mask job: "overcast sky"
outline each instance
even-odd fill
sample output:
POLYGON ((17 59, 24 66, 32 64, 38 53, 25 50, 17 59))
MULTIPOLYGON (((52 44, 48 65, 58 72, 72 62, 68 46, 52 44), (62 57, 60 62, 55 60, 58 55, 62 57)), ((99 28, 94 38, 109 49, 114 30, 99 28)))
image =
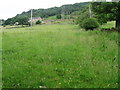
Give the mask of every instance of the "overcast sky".
POLYGON ((23 12, 23 11, 27 11, 31 9, 31 8, 34 9, 44 8, 48 8, 56 6, 60 6, 66 4, 71 4, 83 2, 91 1, 93 0, 0 0, 0 19, 5 19, 13 17, 17 14, 19 14, 23 12))

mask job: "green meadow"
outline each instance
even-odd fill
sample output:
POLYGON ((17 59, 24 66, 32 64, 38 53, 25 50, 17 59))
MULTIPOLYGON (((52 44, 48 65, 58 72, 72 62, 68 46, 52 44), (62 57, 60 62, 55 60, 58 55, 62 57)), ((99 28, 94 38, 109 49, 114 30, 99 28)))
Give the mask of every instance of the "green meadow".
MULTIPOLYGON (((43 87, 52 88, 117 88, 118 86, 118 33, 116 32, 103 32, 98 29, 99 30, 90 31, 86 31, 82 29, 80 29, 77 25, 67 24, 64 25, 60 24, 55 24, 53 25, 43 25, 33 26, 31 29, 30 27, 22 28, 4 29, 2 33, 2 78, 3 88, 39 88, 43 86, 43 87)), ((108 27, 114 24, 109 23, 110 25, 107 24, 101 27, 108 27)))
POLYGON ((0 90, 2 87, 2 31, 0 26, 0 90))

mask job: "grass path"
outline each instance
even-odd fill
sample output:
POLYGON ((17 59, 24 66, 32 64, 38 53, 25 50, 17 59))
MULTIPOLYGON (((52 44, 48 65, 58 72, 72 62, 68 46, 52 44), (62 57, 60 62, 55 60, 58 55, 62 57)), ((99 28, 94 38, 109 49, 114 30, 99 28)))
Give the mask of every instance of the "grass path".
POLYGON ((109 88, 107 87, 113 88, 117 87, 118 78, 117 77, 117 63, 118 59, 117 34, 116 32, 110 33, 98 31, 87 31, 87 32, 78 28, 78 26, 74 25, 44 25, 40 26, 34 26, 30 32, 30 28, 22 28, 16 29, 4 30, 3 35, 3 87, 17 87, 22 88, 26 87, 28 88, 30 87, 39 88, 39 86, 45 86, 48 88, 66 88, 64 87, 71 88, 100 88, 98 87, 105 88, 109 88))

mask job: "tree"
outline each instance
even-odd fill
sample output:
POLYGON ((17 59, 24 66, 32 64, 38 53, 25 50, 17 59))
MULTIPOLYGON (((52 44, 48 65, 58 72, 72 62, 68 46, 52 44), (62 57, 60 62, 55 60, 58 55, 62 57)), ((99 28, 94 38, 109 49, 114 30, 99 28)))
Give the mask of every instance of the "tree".
POLYGON ((120 28, 120 2, 93 2, 92 4, 92 8, 94 12, 95 13, 97 18, 98 18, 99 22, 100 22, 102 23, 100 24, 105 23, 108 21, 114 21, 112 20, 116 21, 116 26, 114 27, 119 28, 120 28))
MULTIPOLYGON (((85 6, 89 3, 87 2, 83 2, 85 3, 78 3, 66 5, 64 5, 60 7, 54 7, 46 9, 34 9, 34 12, 33 17, 36 17, 47 18, 51 16, 55 16, 56 15, 61 14, 62 10, 65 10, 65 12, 69 12, 68 11, 72 13, 73 12, 82 10, 84 7, 85 6), (64 9, 62 8, 65 7, 64 9)), ((18 14, 18 16, 21 15, 25 15, 29 17, 30 19, 30 15, 31 11, 29 9, 29 11, 21 13, 22 14, 18 14)))
POLYGON ((17 19, 14 21, 19 23, 19 25, 29 25, 29 21, 28 23, 29 18, 26 16, 19 16, 15 18, 17 19))
POLYGON ((82 11, 77 13, 76 24, 80 24, 79 25, 81 28, 84 20, 89 18, 89 13, 88 8, 90 7, 86 6, 82 11))
POLYGON ((39 20, 35 23, 37 24, 41 24, 41 21, 39 20))
POLYGON ((14 25, 17 21, 19 24, 20 25, 29 25, 29 21, 28 23, 29 18, 27 16, 23 15, 20 15, 16 16, 12 18, 8 18, 3 24, 4 25, 14 25))
POLYGON ((13 24, 12 19, 13 18, 9 18, 5 21, 4 21, 3 25, 12 25, 13 24))
POLYGON ((61 19, 62 17, 59 13, 56 17, 57 19, 61 19))

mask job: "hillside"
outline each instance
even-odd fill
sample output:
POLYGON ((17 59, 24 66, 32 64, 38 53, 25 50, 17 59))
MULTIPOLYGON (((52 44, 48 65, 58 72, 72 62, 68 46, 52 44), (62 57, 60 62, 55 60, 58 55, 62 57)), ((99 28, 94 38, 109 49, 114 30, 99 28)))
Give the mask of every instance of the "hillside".
MULTIPOLYGON (((77 3, 73 4, 63 5, 60 7, 54 7, 46 9, 33 9, 33 17, 39 17, 39 16, 43 18, 48 18, 46 17, 52 16, 63 13, 65 14, 72 13, 73 12, 82 10, 84 7, 85 6, 89 3, 87 2, 83 2, 85 3, 77 3)), ((21 15, 25 15, 29 17, 30 17, 30 11, 26 11, 28 12, 22 12, 21 14, 15 15, 17 16, 21 15)))

